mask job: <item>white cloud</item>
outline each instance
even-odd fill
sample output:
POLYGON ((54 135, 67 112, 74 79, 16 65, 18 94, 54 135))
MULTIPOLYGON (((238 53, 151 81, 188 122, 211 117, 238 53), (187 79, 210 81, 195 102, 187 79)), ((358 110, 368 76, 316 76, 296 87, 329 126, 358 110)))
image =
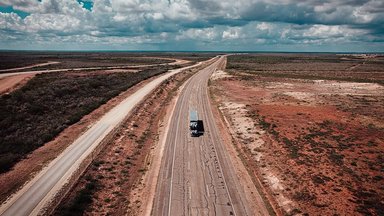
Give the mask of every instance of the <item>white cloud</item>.
POLYGON ((222 36, 223 39, 238 39, 240 36, 240 32, 239 34, 240 28, 232 28, 230 29, 229 29, 225 31, 223 31, 222 36))
POLYGON ((130 43, 134 41, 144 44, 167 43, 171 44, 176 41, 193 41, 208 44, 252 44, 271 44, 330 43, 334 41, 349 42, 359 40, 384 41, 384 34, 381 28, 384 24, 384 1, 376 0, 321 1, 315 0, 278 0, 273 2, 265 0, 213 0, 209 1, 193 0, 94 0, 92 11, 87 10, 75 0, 1 0, 0 5, 12 6, 16 9, 32 13, 22 20, 16 13, 0 13, 0 38, 17 41, 26 38, 50 42, 48 35, 52 37, 52 43, 59 41, 78 43, 83 42, 82 38, 86 38, 87 43, 130 43))
POLYGON ((260 30, 264 30, 262 31, 266 30, 270 30, 272 29, 272 25, 265 22, 263 22, 258 24, 257 24, 256 28, 260 30))
POLYGON ((43 14, 39 15, 33 14, 27 17, 26 17, 24 21, 26 26, 28 26, 28 31, 34 32, 43 31, 53 31, 66 33, 71 32, 76 32, 81 30, 81 21, 75 17, 60 14, 56 15, 52 14, 43 14))
POLYGON ((333 38, 344 38, 356 36, 361 35, 367 33, 363 31, 355 29, 351 29, 344 26, 337 26, 317 25, 313 25, 308 29, 304 31, 303 36, 306 37, 310 37, 319 39, 324 38, 322 39, 333 38))
POLYGON ((0 3, 0 5, 9 6, 13 6, 14 9, 23 11, 28 12, 37 12, 39 7, 39 2, 36 0, 2 0, 0 3))
POLYGON ((24 29, 24 28, 22 20, 17 14, 13 13, 1 13, 0 11, 0 29, 5 29, 20 30, 24 29))
POLYGON ((180 34, 176 36, 177 41, 178 40, 189 39, 199 39, 208 40, 212 40, 218 37, 218 29, 212 28, 206 28, 204 29, 189 29, 185 31, 181 31, 180 34))

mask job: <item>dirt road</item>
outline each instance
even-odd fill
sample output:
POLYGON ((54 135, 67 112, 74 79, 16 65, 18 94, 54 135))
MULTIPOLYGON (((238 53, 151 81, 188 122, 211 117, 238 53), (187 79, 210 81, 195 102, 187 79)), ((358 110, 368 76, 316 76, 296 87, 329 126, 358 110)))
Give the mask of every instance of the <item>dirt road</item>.
POLYGON ((256 215, 268 215, 268 210, 261 208, 258 210, 250 209, 248 202, 244 196, 244 192, 239 182, 235 172, 234 167, 229 158, 220 136, 210 105, 207 89, 208 80, 212 72, 217 69, 226 57, 221 57, 215 62, 198 73, 188 80, 181 92, 176 104, 170 123, 157 185, 156 194, 153 204, 152 215, 256 215), (205 132, 203 136, 197 137, 191 137, 189 129, 189 111, 193 109, 197 110, 200 119, 204 121, 205 132))
POLYGON ((36 215, 47 206, 51 200, 68 181, 68 180, 76 171, 82 162, 100 143, 114 128, 118 126, 137 104, 149 94, 162 82, 171 76, 185 69, 193 67, 193 66, 183 68, 174 70, 166 74, 155 79, 133 94, 107 113, 87 131, 65 150, 59 157, 54 160, 18 192, 0 207, 0 215, 36 215))
POLYGON ((32 65, 28 66, 15 68, 5 69, 1 69, 0 72, 6 72, 17 71, 27 69, 38 67, 46 66, 54 64, 57 64, 61 62, 51 61, 49 62, 37 64, 32 65))
POLYGON ((130 65, 114 66, 92 67, 71 68, 53 69, 35 70, 19 72, 10 72, 11 71, 17 71, 31 68, 61 63, 59 62, 51 62, 40 64, 24 67, 8 69, 0 70, 0 72, 8 72, 10 73, 0 73, 0 79, 11 76, 23 74, 37 74, 41 73, 58 72, 76 71, 95 70, 109 70, 118 69, 135 68, 150 67, 154 66, 169 65, 180 65, 185 64, 190 62, 190 61, 179 59, 173 59, 169 58, 170 60, 174 60, 174 62, 168 63, 155 64, 143 65, 130 65))
POLYGON ((180 59, 164 58, 165 59, 174 60, 174 62, 168 63, 157 64, 145 65, 132 65, 120 66, 98 67, 71 68, 55 69, 36 70, 17 72, 18 71, 31 68, 45 66, 53 64, 57 64, 61 62, 50 62, 39 64, 23 67, 7 69, 0 70, 0 72, 9 72, 7 73, 0 73, 0 94, 7 92, 11 89, 13 89, 24 80, 27 78, 31 78, 38 74, 42 73, 61 72, 75 71, 104 70, 125 70, 133 68, 138 68, 155 66, 166 65, 181 65, 189 63, 190 61, 180 59))
POLYGON ((23 83, 24 80, 25 82, 30 79, 35 75, 31 74, 20 74, 18 75, 10 76, 0 79, 0 94, 2 94, 10 91, 19 85, 23 83))

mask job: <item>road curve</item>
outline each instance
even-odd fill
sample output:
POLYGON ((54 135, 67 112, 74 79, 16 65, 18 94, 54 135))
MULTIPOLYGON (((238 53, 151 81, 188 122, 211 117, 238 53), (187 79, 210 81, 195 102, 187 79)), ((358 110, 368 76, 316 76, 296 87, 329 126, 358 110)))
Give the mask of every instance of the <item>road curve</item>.
POLYGON ((166 79, 183 70, 191 68, 201 64, 201 63, 195 65, 173 70, 155 79, 124 100, 106 114, 95 124, 64 151, 59 157, 54 160, 13 196, 0 206, 0 215, 8 216, 37 215, 51 200, 54 196, 66 183, 78 168, 81 163, 100 143, 110 132, 122 122, 132 109, 166 79))
MULTIPOLYGON (((142 65, 132 65, 110 66, 89 67, 73 68, 51 69, 38 70, 34 70, 28 71, 18 72, 0 73, 0 79, 11 76, 23 74, 38 74, 42 73, 61 72, 76 71, 97 70, 103 70, 124 69, 139 68, 146 67, 150 67, 168 65, 180 65, 188 63, 190 61, 179 59, 172 59, 176 61, 175 62, 167 63, 156 64, 142 65)), ((21 68, 16 68, 0 70, 0 72, 5 71, 3 72, 10 71, 14 71, 31 68, 36 67, 36 66, 29 66, 21 68)), ((48 63, 36 65, 38 66, 42 66, 47 65, 60 63, 58 62, 48 62, 48 63)))
POLYGON ((5 69, 1 69, 0 72, 8 72, 22 70, 36 67, 40 67, 49 65, 61 63, 59 62, 54 61, 50 61, 48 62, 37 64, 35 64, 27 66, 14 68, 5 69))
MULTIPOLYGON (((172 115, 166 139, 164 153, 158 179, 156 194, 153 202, 152 215, 160 215, 164 216, 179 215, 253 215, 255 211, 250 209, 241 186, 240 186, 232 164, 228 157, 221 140, 219 132, 216 125, 210 105, 207 89, 208 80, 212 72, 221 66, 226 57, 222 56, 215 62, 196 74, 186 82, 181 92, 172 115), (203 120, 205 129, 204 135, 199 137, 191 137, 189 130, 189 112, 192 108, 198 111, 199 119, 203 120)), ((265 215, 269 212, 261 210, 259 215, 265 215)))

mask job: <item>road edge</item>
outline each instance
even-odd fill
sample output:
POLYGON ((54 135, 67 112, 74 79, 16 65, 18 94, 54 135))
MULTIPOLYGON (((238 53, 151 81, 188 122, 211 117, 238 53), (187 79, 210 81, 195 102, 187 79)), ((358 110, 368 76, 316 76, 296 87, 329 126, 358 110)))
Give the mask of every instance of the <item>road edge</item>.
MULTIPOLYGON (((252 202, 256 200, 255 195, 252 191, 249 195, 246 189, 246 183, 250 183, 254 186, 257 193, 263 202, 263 204, 271 216, 277 215, 275 207, 271 204, 265 191, 260 181, 256 175, 254 178, 254 174, 248 168, 247 164, 245 164, 243 159, 241 155, 242 153, 238 148, 235 143, 237 142, 233 136, 231 130, 232 130, 226 117, 220 110, 212 92, 210 81, 208 84, 208 92, 212 111, 214 116, 216 116, 215 121, 218 127, 226 129, 224 133, 230 139, 222 139, 225 146, 224 147, 228 154, 232 163, 240 166, 243 170, 235 170, 236 175, 242 183, 245 194, 247 199, 251 205, 255 204, 252 202), (247 174, 247 180, 240 178, 239 173, 247 174), (233 150, 236 154, 230 153, 233 150), (253 181, 256 177, 257 182, 253 181)), ((257 211, 254 208, 253 211, 257 211)))

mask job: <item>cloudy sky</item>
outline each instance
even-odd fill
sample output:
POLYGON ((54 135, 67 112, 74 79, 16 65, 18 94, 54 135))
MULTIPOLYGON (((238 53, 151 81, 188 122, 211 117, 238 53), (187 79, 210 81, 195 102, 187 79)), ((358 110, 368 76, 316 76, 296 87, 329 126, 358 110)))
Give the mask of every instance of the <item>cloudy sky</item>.
POLYGON ((187 51, 191 50, 240 51, 310 51, 353 52, 384 52, 384 0, 241 0, 0 0, 0 49, 77 50, 174 50, 187 51))

